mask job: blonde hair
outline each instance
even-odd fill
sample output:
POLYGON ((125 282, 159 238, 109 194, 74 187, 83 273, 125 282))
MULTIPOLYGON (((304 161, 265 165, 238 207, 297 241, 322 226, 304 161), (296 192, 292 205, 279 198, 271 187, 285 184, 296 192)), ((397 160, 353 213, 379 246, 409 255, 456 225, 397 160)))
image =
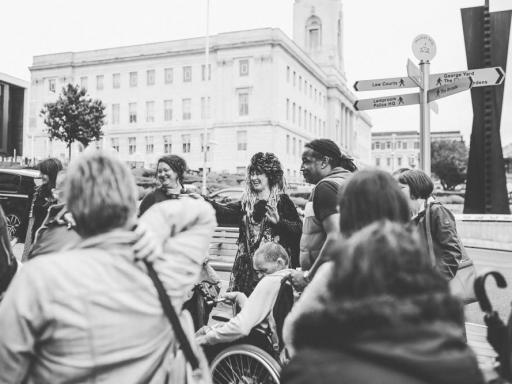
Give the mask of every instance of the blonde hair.
POLYGON ((77 224, 77 232, 84 237, 88 237, 107 232, 114 229, 124 227, 136 214, 137 191, 134 178, 127 166, 107 152, 100 150, 96 150, 81 155, 70 164, 65 182, 66 205, 72 214, 77 224))

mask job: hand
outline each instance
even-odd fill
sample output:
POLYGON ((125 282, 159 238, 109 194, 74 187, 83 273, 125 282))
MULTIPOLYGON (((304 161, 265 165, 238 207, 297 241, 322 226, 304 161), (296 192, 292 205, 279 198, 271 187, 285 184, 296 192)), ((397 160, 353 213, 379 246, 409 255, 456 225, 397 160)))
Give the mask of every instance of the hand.
POLYGON ((146 260, 152 263, 162 252, 162 244, 157 240, 153 234, 145 224, 141 222, 139 222, 134 232, 139 236, 137 242, 133 245, 133 249, 135 253, 136 260, 146 260))
POLYGON ((206 334, 210 327, 208 326, 202 326, 198 331, 196 331, 195 335, 196 339, 198 337, 204 336, 206 334))
POLYGON ((303 291, 308 284, 308 280, 304 277, 304 271, 297 271, 295 270, 291 272, 291 278, 292 284, 298 292, 299 291, 303 291))
POLYGON ((207 344, 207 340, 206 336, 201 336, 197 337, 196 335, 196 343, 199 345, 203 345, 207 344))
POLYGON ((266 216, 269 221, 275 225, 279 222, 280 218, 279 213, 278 215, 277 207, 273 207, 269 205, 267 205, 266 207, 267 213, 266 211, 266 216))

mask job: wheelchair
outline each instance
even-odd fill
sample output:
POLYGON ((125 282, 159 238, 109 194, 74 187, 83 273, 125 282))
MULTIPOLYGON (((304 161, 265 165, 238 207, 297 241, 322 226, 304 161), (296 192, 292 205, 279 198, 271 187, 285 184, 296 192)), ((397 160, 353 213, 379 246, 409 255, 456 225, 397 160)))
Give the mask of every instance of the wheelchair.
MULTIPOLYGON (((282 330, 285 318, 293 305, 294 300, 293 289, 289 278, 284 278, 281 282, 281 286, 271 313, 269 317, 272 331, 263 331, 259 327, 255 327, 248 336, 231 343, 212 346, 214 350, 209 357, 213 383, 218 384, 279 384, 281 368, 286 362, 286 352, 282 338, 282 330)), ((230 319, 212 316, 214 320, 226 321, 230 319)))

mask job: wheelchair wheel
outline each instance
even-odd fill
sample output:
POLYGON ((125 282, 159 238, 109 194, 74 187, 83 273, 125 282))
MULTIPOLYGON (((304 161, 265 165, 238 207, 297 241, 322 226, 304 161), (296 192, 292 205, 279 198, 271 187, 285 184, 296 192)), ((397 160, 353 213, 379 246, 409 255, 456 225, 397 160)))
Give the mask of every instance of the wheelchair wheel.
POLYGON ((266 352, 259 348, 248 344, 242 344, 229 347, 218 354, 211 363, 211 371, 214 384, 279 384, 280 372, 281 368, 277 361, 266 352))

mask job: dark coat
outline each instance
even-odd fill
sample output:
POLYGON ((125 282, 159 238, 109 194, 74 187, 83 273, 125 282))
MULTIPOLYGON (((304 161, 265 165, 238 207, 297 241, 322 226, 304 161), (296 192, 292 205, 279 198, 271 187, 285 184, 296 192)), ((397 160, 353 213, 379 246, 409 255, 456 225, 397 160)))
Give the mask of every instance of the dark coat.
MULTIPOLYGON (((434 254, 435 254, 437 267, 442 274, 448 279, 452 279, 457 272, 459 263, 461 259, 466 257, 464 248, 459 238, 457 231, 455 218, 452 212, 438 202, 432 202, 430 205, 430 215, 431 232, 434 254)), ((427 244, 427 235, 425 214, 426 210, 423 210, 414 220, 426 244, 427 244)))
POLYGON ((144 196, 139 207, 139 216, 143 215, 151 206, 157 203, 168 200, 173 199, 177 199, 182 195, 187 193, 183 189, 180 195, 169 195, 161 188, 157 188, 144 196))
POLYGON ((0 206, 0 298, 10 283, 16 272, 18 267, 18 263, 14 255, 9 238, 7 227, 7 221, 4 213, 2 208, 0 206))

